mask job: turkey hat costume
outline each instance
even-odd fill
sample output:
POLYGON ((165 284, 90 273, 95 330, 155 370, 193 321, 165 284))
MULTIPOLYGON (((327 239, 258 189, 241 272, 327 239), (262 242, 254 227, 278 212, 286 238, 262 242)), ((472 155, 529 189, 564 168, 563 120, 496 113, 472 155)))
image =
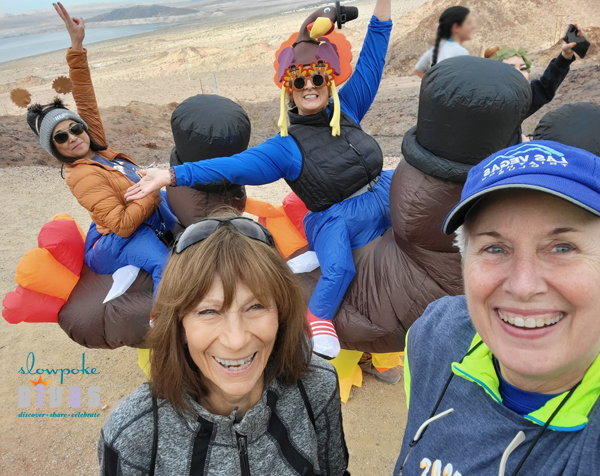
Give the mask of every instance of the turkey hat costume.
POLYGON ((335 32, 336 24, 339 30, 343 24, 358 17, 358 9, 354 7, 343 7, 338 0, 334 7, 327 6, 319 9, 314 12, 305 20, 300 29, 299 33, 292 34, 288 40, 284 42, 276 53, 276 60, 274 64, 276 72, 274 81, 281 89, 279 128, 282 136, 287 136, 286 101, 286 94, 291 92, 299 85, 303 87, 305 79, 311 79, 314 85, 326 84, 331 89, 334 105, 334 112, 331 124, 333 135, 340 135, 340 105, 336 88, 349 78, 352 72, 351 62, 352 58, 351 45, 343 34, 335 32))

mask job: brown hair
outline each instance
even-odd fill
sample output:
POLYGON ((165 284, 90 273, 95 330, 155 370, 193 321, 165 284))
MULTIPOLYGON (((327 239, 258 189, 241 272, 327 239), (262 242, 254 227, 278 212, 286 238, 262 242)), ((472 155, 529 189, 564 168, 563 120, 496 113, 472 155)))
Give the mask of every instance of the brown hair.
POLYGON ((216 276, 221 279, 224 291, 223 310, 231 306, 239 281, 247 286, 262 305, 266 306, 275 301, 278 313, 279 326, 274 347, 265 371, 265 383, 275 379, 287 384, 294 384, 307 372, 312 350, 310 345, 308 325, 306 319, 306 302, 300 283, 276 249, 266 244, 246 237, 230 226, 221 226, 207 239, 171 256, 164 270, 153 310, 154 325, 149 333, 147 342, 150 348, 151 386, 154 395, 168 400, 178 410, 192 410, 184 397, 187 392, 194 398, 206 395, 208 390, 184 340, 183 317, 194 309, 209 291, 216 276))

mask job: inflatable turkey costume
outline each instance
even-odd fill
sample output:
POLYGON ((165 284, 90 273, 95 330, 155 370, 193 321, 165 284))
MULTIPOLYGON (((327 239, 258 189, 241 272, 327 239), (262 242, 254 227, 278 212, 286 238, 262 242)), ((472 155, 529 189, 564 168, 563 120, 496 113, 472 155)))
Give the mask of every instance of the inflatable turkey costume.
MULTIPOLYGON (((317 9, 303 23, 299 32, 286 41, 276 54, 275 81, 282 89, 281 100, 282 113, 279 122, 281 133, 250 149, 230 157, 186 163, 170 168, 171 185, 191 187, 225 181, 243 185, 260 185, 274 182, 283 178, 309 210, 304 220, 303 227, 310 249, 316 252, 323 273, 310 298, 307 314, 315 352, 331 358, 339 353, 340 347, 332 320, 355 273, 351 250, 365 245, 385 232, 391 225, 389 217, 389 188, 392 172, 382 172, 383 156, 378 143, 360 127, 360 122, 372 104, 381 80, 392 24, 391 20, 382 21, 372 16, 356 69, 352 75, 350 45, 344 36, 334 31, 335 27, 356 17, 358 13, 355 7, 342 7, 338 4, 317 9), (286 118, 286 98, 291 104, 286 118), (338 85, 347 79, 346 83, 338 91, 338 85)), ((133 187, 136 192, 132 196, 148 194, 133 187)))
MULTIPOLYGON (((340 377, 342 400, 349 395, 351 383, 360 384, 361 380, 357 364, 363 352, 389 353, 403 351, 407 330, 431 302, 444 296, 462 294, 461 261, 452 236, 444 235, 441 230, 444 218, 460 199, 462 188, 468 172, 472 166, 508 145, 529 107, 531 96, 529 85, 519 72, 503 64, 466 56, 445 60, 430 70, 423 79, 420 94, 417 125, 406 133, 402 146, 404 159, 395 170, 390 191, 390 210, 392 226, 384 235, 353 252, 356 275, 334 319, 343 350, 334 362, 340 377)), ((300 276, 309 293, 319 276, 319 269, 300 276)))
MULTIPOLYGON (((84 261, 84 244, 86 237, 69 215, 59 215, 43 226, 38 239, 38 247, 27 253, 18 265, 15 279, 18 285, 17 290, 6 295, 3 302, 3 316, 9 323, 30 322, 57 322, 72 340, 86 347, 112 349, 122 346, 145 348, 144 340, 147 332, 154 288, 152 277, 145 271, 133 266, 120 267, 114 274, 95 274, 84 261)), ((212 153, 222 156, 244 150, 248 144, 250 133, 250 121, 244 110, 230 99, 208 95, 198 95, 183 101, 174 111, 172 121, 174 133, 179 138, 188 137, 191 145, 205 145, 202 159, 209 160, 212 153)), ((184 223, 206 217, 212 209, 223 204, 232 205, 229 193, 209 192, 179 187, 173 198, 178 221, 184 223)), ((176 139, 176 148, 171 155, 176 156, 182 141, 176 139)))

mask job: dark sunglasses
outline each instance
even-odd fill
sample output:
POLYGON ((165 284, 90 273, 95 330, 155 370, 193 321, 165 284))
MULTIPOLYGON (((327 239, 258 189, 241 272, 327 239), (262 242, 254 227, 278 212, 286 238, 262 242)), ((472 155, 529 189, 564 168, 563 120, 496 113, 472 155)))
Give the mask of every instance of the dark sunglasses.
POLYGON ((82 124, 76 123, 69 128, 68 131, 61 131, 55 134, 53 138, 57 144, 62 144, 66 142, 69 138, 69 131, 73 136, 78 136, 82 134, 85 130, 82 124))
POLYGON ((299 76, 290 81, 290 86, 293 91, 301 91, 305 89, 308 83, 308 79, 310 79, 313 87, 318 88, 325 86, 327 83, 325 76, 319 73, 314 73, 311 77, 299 76))
POLYGON ((178 254, 190 246, 206 239, 222 226, 231 226, 244 236, 264 243, 274 248, 275 244, 273 237, 269 231, 264 227, 250 218, 242 217, 231 217, 229 218, 210 218, 202 219, 192 224, 183 232, 176 239, 172 249, 174 253, 178 254))

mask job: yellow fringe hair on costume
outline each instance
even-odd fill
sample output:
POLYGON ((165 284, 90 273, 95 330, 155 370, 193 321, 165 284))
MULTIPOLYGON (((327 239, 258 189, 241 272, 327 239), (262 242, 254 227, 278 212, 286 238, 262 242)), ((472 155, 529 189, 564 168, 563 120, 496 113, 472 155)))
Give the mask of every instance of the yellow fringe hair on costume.
MULTIPOLYGON (((341 107, 335 80, 331 79, 331 90, 334 107, 334 113, 330 125, 332 129, 332 136, 339 136, 341 132, 340 120, 341 118, 341 107)), ((287 137, 288 135, 287 113, 286 100, 286 87, 281 87, 280 106, 280 116, 277 124, 280 130, 281 137, 287 137)))

